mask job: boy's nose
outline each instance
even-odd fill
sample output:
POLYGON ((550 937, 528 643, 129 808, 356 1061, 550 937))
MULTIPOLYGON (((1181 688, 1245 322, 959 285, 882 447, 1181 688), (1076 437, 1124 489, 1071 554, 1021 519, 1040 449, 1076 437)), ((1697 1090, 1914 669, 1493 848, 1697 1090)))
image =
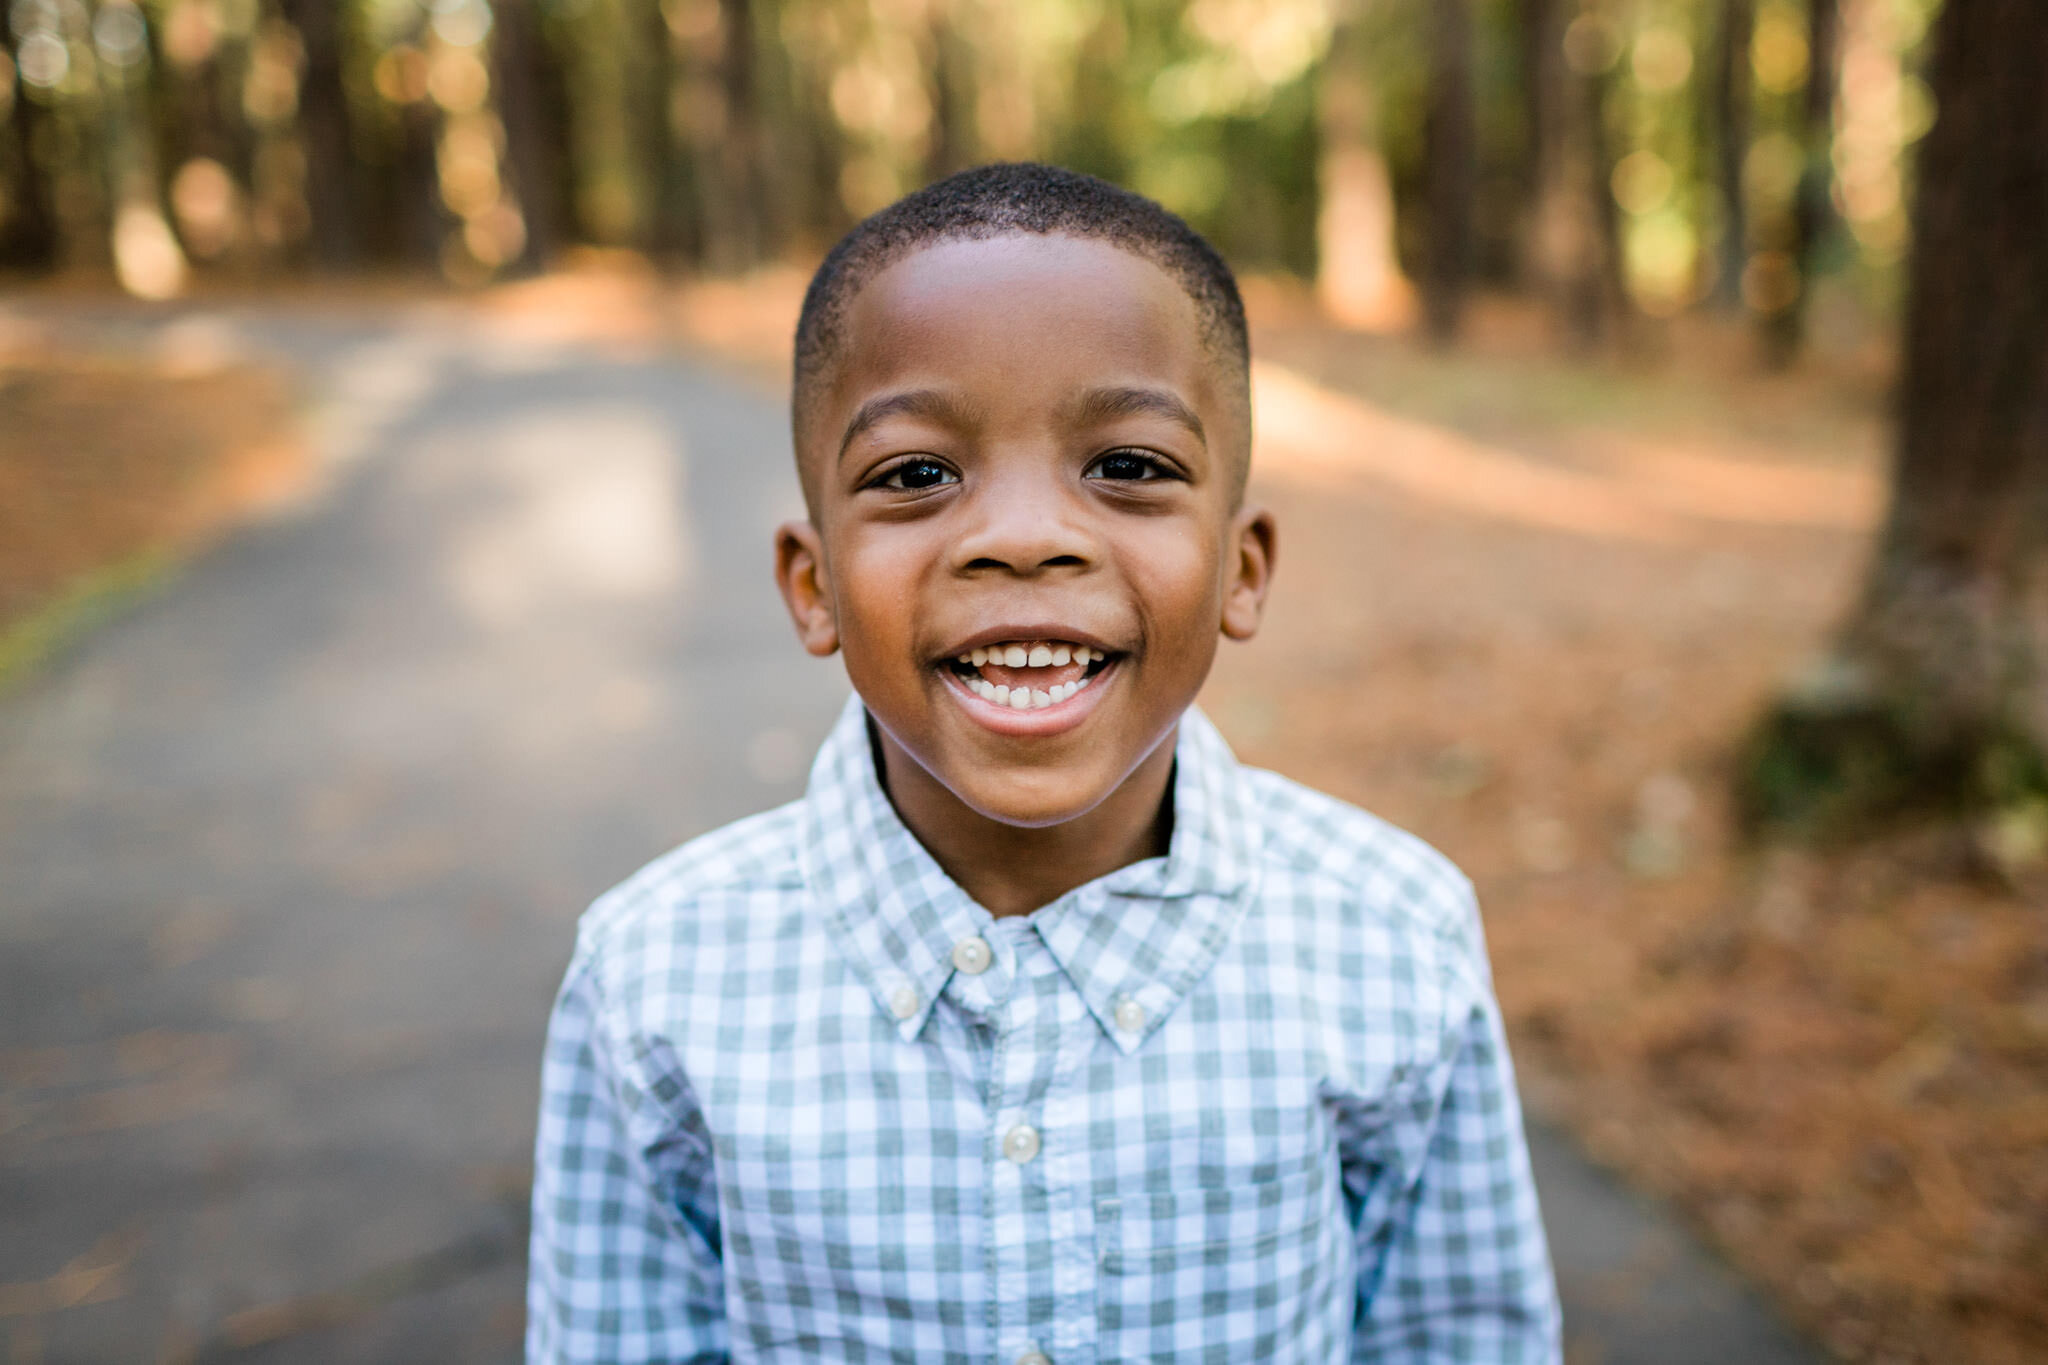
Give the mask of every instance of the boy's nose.
POLYGON ((987 483, 972 497, 970 527, 955 547, 959 566, 963 571, 1002 571, 1032 575, 1049 570, 1085 568, 1096 560, 1095 536, 1080 511, 1077 497, 1053 477, 1008 477, 987 483))

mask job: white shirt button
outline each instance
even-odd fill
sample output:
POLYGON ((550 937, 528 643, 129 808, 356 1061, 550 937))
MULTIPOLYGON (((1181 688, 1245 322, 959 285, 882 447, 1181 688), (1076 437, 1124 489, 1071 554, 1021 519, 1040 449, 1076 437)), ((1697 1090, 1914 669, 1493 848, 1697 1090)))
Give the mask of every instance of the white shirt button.
POLYGON ((1147 1022, 1147 1011, 1138 1001, 1125 996, 1116 1003, 1113 1013, 1114 1022, 1119 1029, 1131 1033, 1140 1032, 1147 1022))
POLYGON ((914 987, 906 984, 896 988, 890 999, 891 1010, 899 1020, 908 1020, 918 1013, 921 1003, 919 996, 914 987))
POLYGON ((978 975, 986 971, 993 961, 992 951, 988 943, 980 936, 970 936, 959 941, 952 950, 951 959, 956 969, 969 975, 978 975))
POLYGON ((1039 1131, 1027 1124, 1019 1124, 1008 1131, 1003 1140, 1003 1153, 1011 1162, 1021 1165, 1030 1163, 1040 1151, 1041 1143, 1039 1131))
POLYGON ((1033 1346, 1017 1357, 1013 1365, 1053 1365, 1048 1356, 1033 1346))

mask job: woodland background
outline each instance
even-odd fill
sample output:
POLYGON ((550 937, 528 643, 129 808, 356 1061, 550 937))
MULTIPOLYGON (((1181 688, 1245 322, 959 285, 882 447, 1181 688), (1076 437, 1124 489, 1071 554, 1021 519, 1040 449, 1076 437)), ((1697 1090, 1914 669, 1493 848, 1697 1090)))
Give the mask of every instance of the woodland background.
MULTIPOLYGON (((17 1003, 0 998, 0 1136, 8 1169, 56 1179, 118 1129, 84 1191, 156 1170, 155 1134, 190 1131, 197 1153, 160 1185, 197 1210, 70 1249, 0 1262, 0 1316, 17 1360, 87 1340, 159 1341, 161 1359, 376 1358, 377 1340, 443 1341, 446 1359, 502 1359, 517 1338, 517 1219, 373 1265, 266 1281, 329 1167, 273 1177, 244 1223, 215 1168, 262 1137, 235 1110, 252 1085, 354 1093, 322 1048, 426 1005, 383 989, 426 956, 327 982, 288 955, 223 983, 194 976, 298 925, 325 886, 347 922, 435 925, 460 963, 515 963, 400 1047, 434 1089, 389 1101, 406 1117, 466 1076, 434 1050, 480 1018, 516 1042, 460 1137, 509 1147, 488 1177, 357 1153, 368 1195, 480 1188, 516 1212, 533 1040, 574 905, 693 826, 674 773, 635 767, 697 722, 636 673, 540 685, 587 626, 591 658, 628 659, 678 615, 664 587, 631 619, 508 608, 539 574, 618 565, 650 505, 701 512, 677 481, 730 475, 556 412, 480 437, 469 404, 548 403, 616 385, 649 413, 779 402, 794 312, 808 268, 848 224, 933 177, 990 159, 1044 158, 1131 184, 1189 218, 1241 269, 1255 332, 1256 484, 1286 532, 1271 627, 1221 664, 1204 702, 1243 755, 1363 803, 1443 846, 1475 877, 1529 1107, 1684 1218, 1839 1359, 2014 1364, 2048 1358, 2048 569, 2048 6, 2028 0, 12 0, 0 12, 0 684, 22 690, 0 713, 0 931, 17 1003), (452 517, 517 505, 533 499, 489 573, 461 580, 490 610, 408 647, 465 651, 442 696, 368 624, 427 588, 390 566, 381 522, 356 558, 301 550, 266 519, 321 492, 330 540, 380 507, 439 554, 452 517), (611 765, 532 818, 531 859, 567 839, 543 906, 443 914, 460 871, 492 864, 505 812, 538 717, 583 717, 611 765), (134 788, 112 734, 161 705, 201 708, 181 728, 195 772, 232 753, 274 778, 260 802, 227 780, 186 793, 194 830, 144 800, 129 836, 36 872, 54 840, 17 831, 119 829, 134 788), (243 893, 226 860, 186 870, 224 885, 219 905, 43 891, 125 848, 172 866, 237 827, 284 822, 247 865, 293 859, 292 895, 243 893), (92 654, 87 628, 129 611, 150 621, 249 622, 235 671, 186 657, 183 690, 94 713, 133 642, 92 654), (461 767, 424 742, 364 777, 352 766, 386 694, 420 704, 408 733, 481 734, 461 767), (172 590, 176 570, 235 527, 289 602, 219 578, 172 590), (133 1034, 22 1003, 75 967, 89 999, 134 999, 133 1034), (260 711, 272 682, 319 699, 262 748, 211 695, 260 711), (493 491, 443 503, 406 481, 411 462, 493 491), (690 387, 704 364, 731 378, 730 395, 690 387), (523 912, 517 949, 487 935, 523 912), (119 933, 149 969, 123 975, 119 933)), ((782 655, 732 701, 731 793, 787 796, 802 730, 773 719, 782 655)), ((1588 1289, 1617 1303, 1655 1297, 1657 1264, 1588 1289)), ((659 534, 642 547, 659 585, 675 549, 659 534)), ((1626 1358, 1575 1337, 1577 1365, 1626 1358)))
POLYGON ((241 277, 406 264, 467 284, 541 267, 575 244, 636 249, 668 267, 728 273, 768 259, 816 254, 855 219, 931 178, 983 160, 1045 158, 1133 185, 1189 218, 1243 268, 1317 279, 1339 321, 1384 322, 1413 306, 1411 279, 1435 334, 1453 336, 1473 288, 1548 295, 1579 339, 1704 305, 1753 315, 1781 362, 1799 347, 1821 281, 1857 305, 1844 326, 1882 324, 1899 295, 1914 144, 1934 114, 1922 67, 1933 0, 1048 0, 1026 5, 939 0, 10 0, 0 68, 0 269, 114 268, 125 286, 149 298, 176 293, 192 275, 241 277))

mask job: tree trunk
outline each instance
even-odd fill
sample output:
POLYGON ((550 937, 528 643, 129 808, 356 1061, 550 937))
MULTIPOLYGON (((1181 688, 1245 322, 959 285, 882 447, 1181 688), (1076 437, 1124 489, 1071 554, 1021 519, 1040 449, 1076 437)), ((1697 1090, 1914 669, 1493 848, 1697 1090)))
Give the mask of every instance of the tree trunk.
POLYGON ((351 120, 344 80, 339 7, 330 0, 281 0, 284 17, 298 33, 305 57, 300 86, 298 120, 306 161, 306 200, 311 222, 311 242, 316 263, 328 270, 345 270, 357 264, 361 256, 361 233, 355 210, 358 200, 351 120))
MULTIPOLYGON (((16 80, 5 128, 12 144, 9 154, 12 172, 4 218, 0 218, 0 267, 44 272, 55 267, 58 253, 58 220, 51 193, 51 184, 38 150, 39 130, 48 114, 29 93, 27 82, 16 80)), ((0 21, 0 53, 4 53, 10 78, 15 71, 13 42, 8 26, 0 21)))
POLYGON ((756 263, 768 250, 759 101, 755 78, 757 49, 751 0, 689 0, 682 97, 688 133, 690 172, 701 231, 700 263, 714 272, 733 272, 756 263))
POLYGON ((1518 7, 1520 86, 1524 142, 1520 186, 1523 196, 1519 258, 1519 283, 1528 293, 1541 295, 1549 286, 1541 227, 1548 166, 1556 140, 1553 125, 1557 116, 1557 72, 1561 64, 1556 0, 1520 0, 1518 7))
POLYGON ((1891 508, 1864 592, 1818 682, 1783 702, 1760 729, 1747 771, 1747 807, 1756 819, 1840 823, 1909 807, 1980 811, 2048 794, 2048 700, 2043 700, 2041 588, 2048 515, 2048 85, 2048 7, 2035 0, 1950 0, 1939 17, 1932 79, 1939 117, 1921 147, 1891 508))
POLYGON ((1570 340, 1585 349, 1602 341, 1622 312, 1618 249, 1619 227, 1610 186, 1612 158, 1605 127, 1606 67, 1597 64, 1596 57, 1611 65, 1612 53, 1578 52, 1576 62, 1567 60, 1568 19, 1593 13, 1586 5, 1541 0, 1530 20, 1532 101, 1543 111, 1538 121, 1541 140, 1535 154, 1537 186, 1535 255, 1545 291, 1570 340))
POLYGON ((1384 330, 1406 324, 1413 309, 1412 291, 1400 271, 1396 255, 1394 203, 1391 183, 1379 137, 1377 99, 1366 65, 1370 54, 1363 29, 1364 0, 1342 0, 1321 76, 1318 111, 1320 140, 1317 295, 1326 313, 1344 325, 1384 330))
MULTIPOLYGON (((680 122, 695 93, 676 56, 676 35, 664 4, 646 4, 647 75, 639 103, 639 153, 647 194, 643 247, 656 262, 701 262, 706 237, 690 185, 696 157, 685 155, 680 122)), ((696 0, 696 9, 706 5, 708 0, 696 0)))
POLYGON ((1741 281, 1748 255, 1748 226, 1744 188, 1744 166, 1750 143, 1751 113, 1750 49, 1753 35, 1755 0, 1722 0, 1715 43, 1711 103, 1713 150, 1721 223, 1720 258, 1716 272, 1714 296, 1717 306, 1732 313, 1742 305, 1741 281))
POLYGON ((952 0, 934 0, 930 8, 930 97, 933 113, 924 169, 928 180, 936 180, 973 165, 978 157, 974 132, 974 46, 962 35, 952 0))
POLYGON ((1474 34, 1469 0, 1434 0, 1428 14, 1431 76, 1427 117, 1426 166, 1429 237, 1422 288, 1425 318, 1431 338, 1441 343, 1453 340, 1459 328, 1470 275, 1476 171, 1476 140, 1472 69, 1474 34))
POLYGON ((443 246, 454 221, 441 200, 436 146, 439 120, 432 99, 419 98, 399 110, 399 143, 385 193, 392 198, 389 221, 393 231, 392 247, 399 258, 410 265, 437 269, 441 264, 443 246))
POLYGON ((1833 134, 1840 40, 1839 0, 1809 0, 1808 75, 1801 102, 1798 135, 1805 159, 1788 222, 1785 249, 1791 263, 1794 287, 1786 292, 1786 301, 1763 318, 1767 359, 1779 368, 1792 362, 1804 344, 1808 306, 1819 251, 1834 218, 1831 198, 1833 134))
POLYGON ((572 109, 560 56, 546 29, 536 0, 496 0, 492 52, 499 110, 506 132, 506 163, 525 226, 525 244, 514 268, 522 274, 542 270, 572 231, 570 124, 572 109))
POLYGON ((757 39, 751 0, 720 0, 722 47, 718 84, 723 98, 726 135, 717 148, 721 178, 733 212, 712 264, 720 269, 738 269, 755 264, 772 249, 763 190, 760 101, 756 81, 757 39))

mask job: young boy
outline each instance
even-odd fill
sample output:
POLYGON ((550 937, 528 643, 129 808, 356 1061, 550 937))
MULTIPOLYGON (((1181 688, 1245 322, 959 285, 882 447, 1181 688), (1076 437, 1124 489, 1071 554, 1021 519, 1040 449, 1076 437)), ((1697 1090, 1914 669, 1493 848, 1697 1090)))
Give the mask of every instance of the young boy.
POLYGON ((684 845, 601 899, 586 916, 552 1023, 540 1110, 530 1288, 529 1361, 961 1361, 1064 1365, 1122 1360, 1548 1362, 1558 1359, 1558 1311, 1503 1038, 1468 883, 1437 853, 1364 813, 1237 762, 1193 704, 1221 636, 1248 639, 1258 625, 1275 552, 1272 519, 1243 502, 1250 437, 1247 332, 1233 276, 1207 243, 1156 204, 1094 179, 1030 164, 966 171, 856 226, 817 271, 798 326, 792 421, 809 518, 777 532, 777 580, 808 652, 842 655, 856 694, 819 755, 804 799, 684 845))

